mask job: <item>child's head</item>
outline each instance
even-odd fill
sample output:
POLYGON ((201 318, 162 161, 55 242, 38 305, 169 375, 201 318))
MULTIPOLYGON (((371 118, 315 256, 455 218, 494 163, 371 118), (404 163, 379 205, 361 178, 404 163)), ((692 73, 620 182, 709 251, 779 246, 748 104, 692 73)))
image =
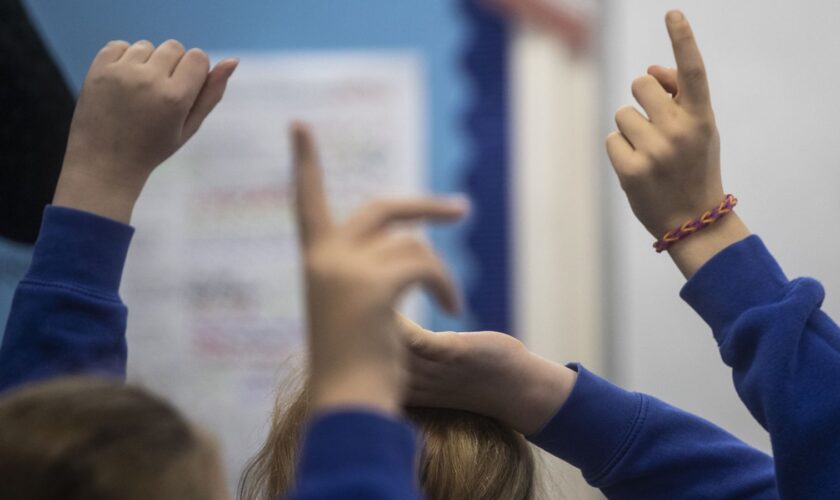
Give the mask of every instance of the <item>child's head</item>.
POLYGON ((47 382, 22 389, 4 396, 0 403, 0 498, 25 498, 31 500, 149 500, 219 500, 227 498, 218 451, 209 436, 189 423, 172 405, 140 388, 92 378, 74 378, 47 382))
MULTIPOLYGON (((434 500, 454 499, 465 500, 528 500, 534 498, 535 484, 535 460, 531 449, 522 435, 490 418, 457 410, 421 408, 407 408, 406 414, 419 430, 423 447, 418 470, 420 486, 427 498, 434 500)), ((288 491, 292 487, 299 442, 308 414, 308 390, 304 387, 295 398, 279 397, 268 438, 245 472, 240 488, 240 495, 243 500, 271 500, 288 491)))

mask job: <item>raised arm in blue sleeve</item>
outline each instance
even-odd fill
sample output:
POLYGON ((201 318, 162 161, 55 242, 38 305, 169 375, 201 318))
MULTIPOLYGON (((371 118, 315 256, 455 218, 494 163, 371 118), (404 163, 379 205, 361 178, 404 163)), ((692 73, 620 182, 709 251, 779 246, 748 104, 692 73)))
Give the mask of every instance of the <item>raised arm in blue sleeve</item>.
POLYGON ((348 410, 323 414, 314 418, 307 428, 301 452, 301 461, 298 468, 295 491, 288 497, 293 500, 409 500, 422 498, 418 491, 415 466, 417 438, 412 428, 406 423, 373 412, 348 410))
POLYGON ((680 294, 711 327, 724 362, 732 368, 736 390, 754 417, 770 434, 780 493, 783 498, 840 498, 840 328, 820 309, 825 293, 819 282, 806 278, 789 281, 759 238, 752 236, 725 249, 704 265, 686 284, 680 294))
POLYGON ((542 431, 529 439, 535 444, 580 469, 589 484, 600 489, 609 499, 684 499, 691 498, 740 499, 778 499, 772 458, 749 446, 708 421, 668 405, 648 395, 625 391, 577 365, 572 365, 578 372, 577 382, 567 401, 542 431))
POLYGON ((118 293, 123 267, 133 231, 130 226, 85 212, 67 208, 51 206, 46 208, 40 234, 35 246, 30 268, 16 289, 0 351, 0 391, 34 381, 56 376, 75 374, 97 374, 124 378, 126 365, 126 330, 127 310, 118 293))

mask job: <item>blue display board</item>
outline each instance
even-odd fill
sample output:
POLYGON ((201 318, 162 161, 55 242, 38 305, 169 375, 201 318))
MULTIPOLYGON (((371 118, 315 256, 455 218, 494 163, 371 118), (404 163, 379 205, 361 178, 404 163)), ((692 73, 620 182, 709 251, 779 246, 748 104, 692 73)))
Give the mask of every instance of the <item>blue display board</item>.
POLYGON ((434 242, 445 255, 467 292, 471 313, 455 319, 435 312, 429 319, 429 326, 436 329, 492 328, 507 331, 509 325, 507 229, 505 63, 505 26, 471 0, 428 0, 421 2, 395 2, 391 0, 267 0, 243 2, 146 0, 142 2, 115 2, 111 0, 77 0, 69 3, 52 0, 26 0, 29 9, 73 87, 79 88, 91 58, 105 42, 112 39, 161 41, 171 38, 218 53, 261 50, 315 50, 406 49, 419 51, 425 61, 427 84, 428 187, 438 193, 465 192, 475 200, 474 220, 458 228, 439 228, 432 231, 434 242))

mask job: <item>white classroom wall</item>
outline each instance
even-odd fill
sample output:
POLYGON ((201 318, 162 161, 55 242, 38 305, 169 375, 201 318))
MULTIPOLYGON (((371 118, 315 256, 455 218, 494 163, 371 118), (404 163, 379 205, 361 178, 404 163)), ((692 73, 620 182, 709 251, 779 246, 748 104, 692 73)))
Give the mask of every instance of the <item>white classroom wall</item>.
MULTIPOLYGON (((724 188, 740 198, 739 214, 753 231, 761 236, 790 276, 815 276, 828 290, 824 310, 840 318, 840 232, 834 228, 840 211, 840 144, 836 122, 840 114, 840 30, 836 29, 840 3, 811 0, 796 2, 700 0, 606 0, 600 3, 600 44, 595 62, 572 58, 562 44, 532 28, 519 28, 512 45, 513 156, 515 331, 531 348, 556 361, 580 360, 626 388, 646 392, 709 419, 753 445, 770 452, 768 435, 756 424, 735 394, 729 369, 723 365, 709 329, 677 295, 684 280, 666 255, 657 255, 651 248, 652 238, 633 217, 604 152, 603 139, 614 127, 613 114, 620 106, 633 103, 629 84, 651 64, 674 64, 663 15, 672 7, 684 10, 692 22, 706 60, 722 143, 724 188)), ((596 498, 600 495, 582 486, 577 473, 560 466, 563 498, 596 498)))
MULTIPOLYGON (((682 8, 693 24, 710 76, 713 101, 722 138, 724 187, 742 200, 738 210, 749 227, 761 236, 790 276, 817 276, 828 290, 824 309, 836 318, 840 316, 840 232, 835 228, 840 209, 840 145, 837 122, 840 115, 840 33, 837 29, 840 3, 823 1, 709 0, 697 1, 611 0, 604 3, 602 121, 606 132, 613 127, 612 114, 619 106, 631 103, 630 82, 652 63, 673 64, 663 19, 668 8, 682 8)), ((608 249, 607 309, 605 334, 613 374, 626 387, 647 392, 712 420, 754 445, 770 450, 766 434, 751 418, 734 394, 729 371, 723 366, 708 328, 676 294, 684 281, 667 256, 655 254, 650 247, 652 239, 634 219, 602 153, 607 221, 614 231, 608 249)))

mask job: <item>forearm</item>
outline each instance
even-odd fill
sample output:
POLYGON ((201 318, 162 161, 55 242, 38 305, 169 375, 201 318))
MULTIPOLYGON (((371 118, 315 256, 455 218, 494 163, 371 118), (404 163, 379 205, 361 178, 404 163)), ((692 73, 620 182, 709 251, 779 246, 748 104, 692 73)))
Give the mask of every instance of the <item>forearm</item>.
POLYGON ((48 207, 29 271, 17 288, 0 350, 0 389, 5 389, 38 379, 77 373, 95 373, 121 377, 125 375, 126 353, 125 335, 127 311, 118 294, 120 279, 133 229, 122 224, 86 213, 55 207, 48 207))
POLYGON ((657 499, 688 498, 777 498, 773 462, 770 457, 754 449, 707 421, 677 409, 649 396, 625 391, 579 367, 579 375, 571 395, 542 431, 530 437, 531 441, 553 454, 579 468, 589 484, 600 489, 610 498, 638 498, 657 499))
POLYGON ((732 368, 735 385, 739 395, 756 419, 770 434, 775 457, 780 491, 789 498, 817 498, 840 495, 840 442, 837 438, 840 419, 840 398, 836 397, 840 384, 840 329, 820 308, 825 295, 821 285, 811 278, 789 281, 758 237, 751 237, 723 250, 698 271, 682 290, 682 296, 712 328, 724 362, 732 368))

